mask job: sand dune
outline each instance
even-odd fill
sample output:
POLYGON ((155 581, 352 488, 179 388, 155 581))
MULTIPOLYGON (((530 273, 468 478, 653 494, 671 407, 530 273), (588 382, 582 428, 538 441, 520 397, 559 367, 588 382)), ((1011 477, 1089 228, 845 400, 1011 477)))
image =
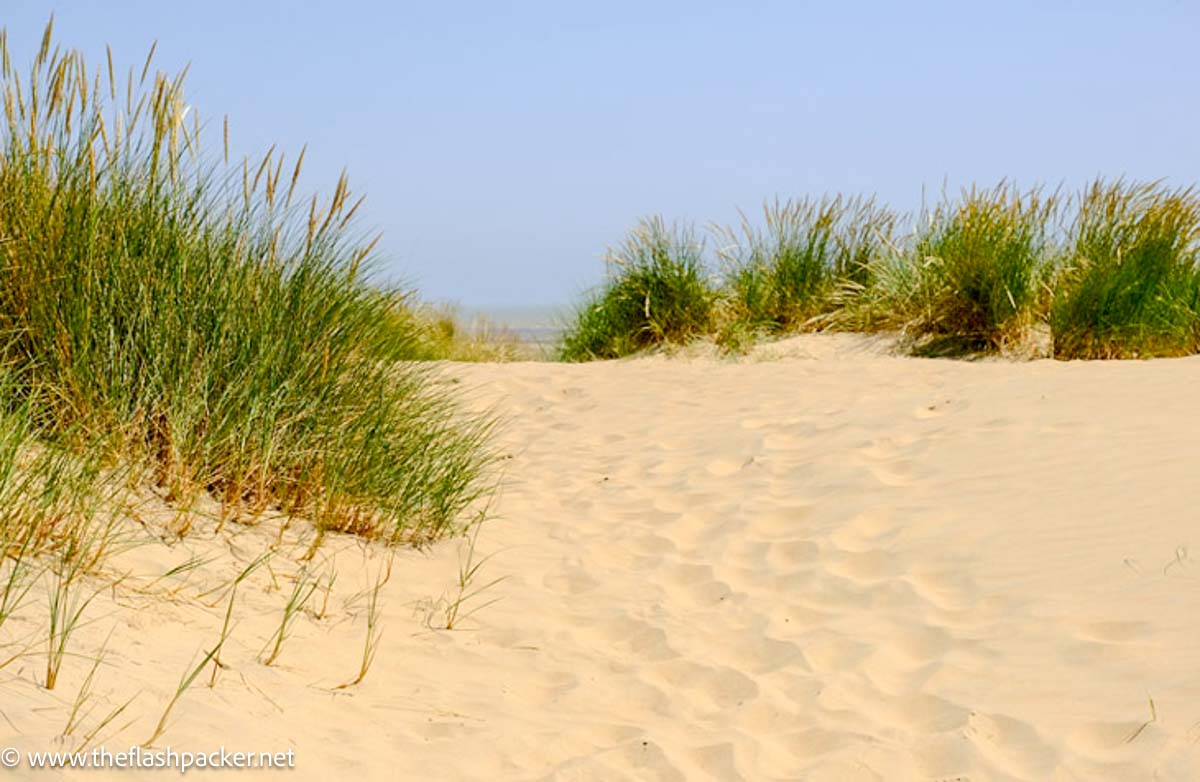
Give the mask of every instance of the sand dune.
MULTIPOLYGON (((384 636, 374 667, 361 686, 334 690, 357 670, 364 630, 364 591, 387 561, 382 551, 339 537, 324 547, 321 567, 338 573, 324 617, 300 615, 276 667, 255 662, 290 591, 286 566, 251 579, 216 688, 199 684, 185 694, 159 744, 182 749, 294 749, 301 778, 584 780, 1183 780, 1200 778, 1200 563, 1193 560, 1200 503, 1200 423, 1193 389, 1200 387, 1200 359, 1097 363, 932 361, 883 356, 858 339, 807 337, 778 349, 770 361, 656 358, 585 365, 463 365, 448 368, 479 404, 502 414, 506 482, 479 540, 481 584, 503 576, 464 610, 498 597, 455 631, 432 631, 455 577, 458 543, 398 555, 382 595, 384 636)), ((269 525, 211 533, 208 522, 184 542, 136 548, 122 560, 132 573, 158 573, 190 556, 212 557, 207 567, 135 590, 126 584, 99 596, 76 645, 90 655, 113 630, 95 691, 100 704, 133 703, 103 742, 110 749, 145 739, 189 662, 219 631, 225 606, 210 607, 196 596, 230 578, 277 531, 269 525)), ((56 692, 40 691, 36 657, 5 668, 2 707, 17 746, 34 750, 74 744, 55 739, 88 664, 71 661, 56 692)), ((303 532, 294 526, 284 538, 302 551, 303 532)))

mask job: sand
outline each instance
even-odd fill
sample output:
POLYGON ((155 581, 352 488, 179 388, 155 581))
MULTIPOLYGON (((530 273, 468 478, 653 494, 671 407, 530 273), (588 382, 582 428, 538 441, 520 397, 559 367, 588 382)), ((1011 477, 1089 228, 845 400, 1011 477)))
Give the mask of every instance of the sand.
MULTIPOLYGON (((322 613, 320 588, 296 621, 276 666, 255 661, 279 621, 297 564, 282 556, 239 591, 236 623, 215 688, 207 671, 177 704, 158 748, 294 751, 298 778, 454 780, 1186 780, 1200 778, 1200 563, 1191 557, 1200 523, 1200 359, 1080 363, 957 362, 891 357, 859 339, 808 337, 737 362, 702 356, 581 364, 454 365, 446 369, 473 398, 503 416, 504 486, 479 537, 477 587, 502 578, 465 603, 459 630, 438 630, 463 551, 460 541, 397 554, 380 596, 383 637, 365 682, 336 690, 358 670, 365 630, 365 592, 389 561, 382 549, 335 536, 322 549, 313 572, 338 574, 322 613)), ((97 739, 113 751, 147 739, 183 673, 220 631, 224 594, 198 595, 229 580, 279 532, 273 523, 213 531, 212 520, 198 519, 187 539, 140 546, 116 559, 130 576, 90 605, 56 691, 42 690, 39 651, 0 670, 0 742, 35 751, 77 745, 79 737, 56 739, 96 650, 109 638, 84 733, 116 704, 133 702, 97 739), (204 566, 154 583, 150 578, 193 556, 208 560, 204 566)), ((307 532, 298 524, 284 534, 285 550, 302 552, 307 532)), ((87 770, 63 778, 129 778, 129 772, 87 770)), ((37 610, 13 624, 39 633, 37 610)), ((240 771, 237 778, 277 777, 279 772, 240 771)))

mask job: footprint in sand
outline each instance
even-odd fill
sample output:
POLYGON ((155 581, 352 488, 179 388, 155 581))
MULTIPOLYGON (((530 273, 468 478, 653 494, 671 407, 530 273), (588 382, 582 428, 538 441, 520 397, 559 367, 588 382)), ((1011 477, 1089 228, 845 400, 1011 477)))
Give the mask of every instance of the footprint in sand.
POLYGON ((811 608, 843 614, 860 610, 870 602, 868 590, 856 587, 850 580, 828 574, 824 579, 811 583, 797 602, 811 608))
POLYGON ((694 763, 706 774, 713 779, 728 780, 736 780, 745 778, 740 772, 736 757, 734 744, 726 742, 695 748, 690 753, 694 763))
POLYGON ((573 563, 566 563, 556 572, 547 574, 543 579, 543 586, 553 591, 571 595, 583 594, 596 588, 600 582, 591 575, 586 567, 577 561, 573 563))
POLYGON ((939 627, 916 625, 890 627, 888 634, 888 648, 896 652, 904 659, 911 663, 923 663, 940 659, 952 646, 954 638, 949 632, 939 627))
POLYGON ((929 737, 915 744, 912 751, 916 769, 920 775, 919 778, 928 782, 974 782, 980 778, 966 771, 978 765, 974 747, 959 734, 949 733, 929 737))
POLYGON ((780 707, 778 698, 762 698, 745 705, 741 712, 739 724, 742 729, 752 734, 765 735, 777 733, 781 726, 792 726, 806 722, 799 710, 793 709, 784 709, 780 707))
POLYGON ((600 623, 598 628, 602 638, 618 649, 627 651, 636 658, 648 661, 661 661, 675 658, 680 655, 669 645, 665 631, 661 628, 626 615, 622 615, 600 623))
POLYGON ((955 571, 944 570, 942 571, 925 571, 909 574, 908 581, 920 597, 938 608, 953 611, 960 611, 971 607, 974 602, 977 589, 969 575, 955 571))
POLYGON ((669 538, 653 533, 647 533, 634 537, 628 544, 631 549, 637 553, 649 556, 662 556, 678 552, 676 544, 669 538))
POLYGON ((739 670, 745 670, 757 675, 765 674, 791 666, 793 662, 803 659, 801 650, 798 645, 790 642, 759 636, 740 640, 732 638, 722 646, 723 658, 739 670))
POLYGON ((758 685, 749 677, 739 671, 727 667, 702 665, 686 660, 681 659, 664 663, 657 669, 660 676, 674 689, 684 689, 701 693, 717 709, 728 709, 740 706, 757 697, 759 692, 758 685))
POLYGON ((711 607, 725 600, 733 594, 733 590, 728 584, 716 579, 710 566, 689 564, 674 565, 666 574, 666 582, 670 587, 683 593, 691 604, 698 607, 711 607))
MULTIPOLYGON (((868 469, 877 482, 888 488, 902 488, 908 486, 912 483, 912 477, 917 471, 914 463, 907 460, 897 460, 884 463, 869 464, 868 469)), ((929 475, 929 469, 925 469, 921 473, 926 479, 929 475)))
POLYGON ((893 577, 900 572, 900 567, 893 556, 882 550, 869 550, 860 552, 842 551, 833 556, 827 566, 828 572, 843 577, 859 584, 870 584, 893 577))
POLYGON ((1088 623, 1081 626, 1078 633, 1081 637, 1088 640, 1109 643, 1126 643, 1144 640, 1150 633, 1150 625, 1140 621, 1101 621, 1088 623))
POLYGON ((793 505, 772 508, 751 515, 750 528, 746 534, 756 539, 770 541, 790 540, 806 530, 806 520, 812 512, 811 507, 806 505, 793 505))
POLYGON ((745 458, 723 458, 712 460, 706 463, 705 469, 712 477, 728 477, 736 474, 743 470, 744 468, 753 464, 753 457, 745 458))
POLYGON ((1044 741, 1036 730, 1025 722, 1002 715, 991 715, 972 712, 962 733, 976 748, 979 753, 1004 771, 1022 778, 1047 779, 1058 763, 1058 753, 1053 747, 1044 741))
POLYGON ((853 450, 859 461, 864 464, 877 481, 888 487, 900 487, 910 485, 913 475, 919 473, 927 479, 930 474, 929 465, 918 466, 910 457, 922 449, 914 449, 914 444, 923 442, 909 437, 902 442, 887 438, 868 441, 853 450))
POLYGON ((839 618, 840 614, 816 609, 807 606, 794 604, 782 604, 772 611, 773 631, 779 633, 797 634, 809 632, 839 618))
POLYGON ((661 689, 645 681, 640 676, 633 674, 615 676, 605 681, 606 697, 611 700, 613 712, 619 714, 647 714, 668 712, 672 707, 672 699, 661 689))
POLYGON ((822 573, 818 569, 811 567, 805 567, 800 569, 782 572, 777 575, 769 576, 766 580, 766 588, 772 597, 806 595, 818 588, 822 573))
POLYGON ((660 491, 655 493, 651 503, 653 509, 666 513, 679 514, 687 510, 688 506, 677 487, 669 487, 667 491, 660 491))
MULTIPOLYGON (((658 782, 683 782, 686 778, 675 766, 663 749, 650 740, 636 740, 620 747, 619 756, 628 766, 639 771, 652 773, 653 777, 637 777, 654 779, 658 782)), ((609 773, 590 777, 579 778, 612 779, 624 779, 624 775, 616 773, 609 773)))
POLYGON ((878 650, 857 666, 870 683, 886 695, 895 696, 917 692, 923 689, 930 679, 946 667, 939 660, 915 664, 909 659, 903 658, 890 648, 878 650))
POLYGON ((726 550, 726 557, 729 564, 762 571, 762 563, 767 559, 769 551, 773 544, 769 542, 751 539, 741 538, 732 542, 726 550))
POLYGON ((544 681, 538 682, 537 688, 531 688, 531 695, 543 707, 558 703, 565 695, 578 687, 581 681, 575 674, 559 671, 544 677, 544 681))
POLYGON ((776 541, 770 542, 766 548, 765 559, 770 570, 777 571, 804 565, 810 565, 818 560, 820 554, 820 550, 817 544, 810 540, 798 539, 800 540, 776 541))
POLYGON ((923 734, 936 733, 958 729, 968 722, 970 712, 957 704, 940 697, 922 693, 916 693, 885 700, 883 713, 893 721, 893 725, 914 733, 923 734))
POLYGON ((893 510, 888 507, 877 507, 861 511, 832 533, 831 540, 839 547, 852 550, 860 549, 864 544, 892 537, 901 528, 893 519, 893 510))
POLYGON ((831 730, 820 727, 812 727, 796 732, 787 734, 779 738, 780 743, 797 758, 805 760, 814 760, 839 751, 863 742, 865 737, 848 732, 831 730))
POLYGON ((827 673, 843 671, 853 668, 874 651, 872 646, 852 640, 830 630, 818 629, 803 636, 800 642, 802 647, 803 656, 810 668, 818 673, 827 673))
POLYGON ((812 442, 812 435, 816 432, 816 431, 800 433, 772 432, 763 436, 761 445, 765 451, 772 452, 787 452, 800 450, 812 442))

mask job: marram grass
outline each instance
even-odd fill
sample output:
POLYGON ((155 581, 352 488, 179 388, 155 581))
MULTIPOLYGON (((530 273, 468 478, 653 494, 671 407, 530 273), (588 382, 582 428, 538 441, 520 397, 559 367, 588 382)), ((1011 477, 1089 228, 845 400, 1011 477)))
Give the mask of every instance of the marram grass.
POLYGON ((862 280, 870 263, 888 248, 895 217, 872 200, 837 196, 814 200, 808 199, 768 202, 763 209, 763 227, 756 226, 745 215, 737 229, 716 226, 713 231, 723 240, 717 254, 724 265, 729 318, 735 327, 777 333, 805 328, 815 317, 832 309, 832 295, 839 283, 862 280))
POLYGON ((896 231, 901 219, 872 200, 838 196, 767 203, 761 225, 744 218, 738 228, 715 227, 716 259, 725 267, 720 286, 710 287, 705 244, 689 232, 669 231, 660 217, 638 225, 611 261, 608 284, 591 297, 566 335, 563 358, 581 360, 623 356, 657 344, 707 337, 726 349, 743 349, 757 337, 815 329, 899 333, 902 346, 916 354, 952 356, 988 352, 1090 359, 1200 354, 1200 197, 1193 188, 1100 179, 1076 195, 1003 183, 991 188, 972 187, 919 213, 909 234, 896 231))
POLYGON ((682 342, 710 331, 713 326, 715 295, 703 263, 704 243, 689 225, 668 225, 660 216, 641 220, 620 246, 609 251, 607 258, 609 276, 605 286, 587 300, 564 335, 560 356, 565 360, 576 361, 621 357, 649 347, 682 342))
POLYGON ((255 513, 272 506, 314 520, 319 526, 397 539, 428 539, 451 529, 458 514, 484 490, 488 421, 465 415, 434 374, 411 361, 417 336, 395 315, 407 305, 402 295, 371 284, 372 242, 359 241, 352 224, 357 207, 344 176, 328 200, 296 198, 303 155, 293 164, 271 151, 260 162, 229 166, 227 124, 224 164, 210 162, 202 151, 199 121, 184 102, 183 79, 153 72, 151 59, 120 82, 110 59, 99 73, 88 69, 79 53, 52 48, 50 26, 29 74, 18 75, 0 36, 4 117, 0 142, 0 359, 11 378, 0 402, 7 414, 27 416, 31 435, 75 452, 102 445, 110 461, 147 465, 153 479, 184 506, 202 490, 214 494, 230 514, 255 513))
POLYGON ((948 342, 966 350, 999 349, 1022 339, 1037 316, 1035 310, 1047 291, 1044 283, 1054 267, 1057 251, 1053 242, 1059 203, 1055 195, 1045 195, 1038 189, 1022 192, 1012 185, 1003 184, 991 189, 969 188, 957 200, 945 200, 923 213, 913 234, 870 262, 857 296, 850 295, 846 303, 848 322, 901 329, 915 339, 942 345, 948 342))
POLYGON ((1139 184, 1120 181, 1097 181, 1083 193, 1071 236, 1070 263, 1058 284, 1051 315, 1054 354, 1064 358, 1110 358, 1184 355, 1200 352, 1200 196, 1191 188, 1171 190, 1159 184, 1139 184))

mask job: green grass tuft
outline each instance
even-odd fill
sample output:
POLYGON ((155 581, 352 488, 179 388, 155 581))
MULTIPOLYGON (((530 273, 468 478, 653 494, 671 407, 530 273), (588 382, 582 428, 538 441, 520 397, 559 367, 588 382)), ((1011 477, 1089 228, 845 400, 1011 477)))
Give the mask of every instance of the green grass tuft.
POLYGON ((627 236, 622 245, 608 253, 609 279, 605 287, 588 300, 564 334, 560 357, 568 361, 616 358, 664 343, 680 343, 709 331, 713 325, 715 293, 707 277, 703 263, 704 245, 690 226, 668 225, 659 217, 642 220, 627 236))
POLYGON ((1119 180, 1114 182, 1097 181, 1083 193, 1073 231, 1072 261, 1060 280, 1051 315, 1054 355, 1061 358, 1118 358, 1185 355, 1200 352, 1200 200, 1193 188, 1170 190, 1159 184, 1137 184, 1119 180))
POLYGON ((895 217, 869 200, 838 197, 769 203, 764 206, 765 228, 757 228, 744 215, 740 229, 717 229, 725 241, 719 253, 726 265, 726 288, 730 306, 729 318, 736 326, 731 333, 747 329, 776 333, 803 328, 813 317, 829 311, 836 284, 846 281, 861 281, 870 262, 887 249, 895 217))
POLYGON ((949 343, 964 351, 998 349, 1023 339, 1038 314, 1038 304, 1046 299, 1045 282, 1057 258, 1054 229, 1060 199, 1036 189, 1024 193, 1004 183, 991 190, 970 188, 956 201, 944 201, 923 215, 913 236, 869 263, 862 281, 852 281, 842 292, 846 311, 840 323, 853 328, 901 329, 923 345, 922 349, 944 350, 949 343))
POLYGON ((1002 184, 991 190, 974 189, 965 192, 957 204, 940 206, 930 217, 928 227, 916 239, 914 261, 921 265, 922 298, 925 307, 916 324, 919 332, 964 339, 989 348, 1002 348, 1008 341, 1019 340, 1030 323, 1032 310, 1043 289, 1038 284, 1054 261, 1051 230, 1058 199, 1033 190, 1023 194, 1014 187, 1002 184))

